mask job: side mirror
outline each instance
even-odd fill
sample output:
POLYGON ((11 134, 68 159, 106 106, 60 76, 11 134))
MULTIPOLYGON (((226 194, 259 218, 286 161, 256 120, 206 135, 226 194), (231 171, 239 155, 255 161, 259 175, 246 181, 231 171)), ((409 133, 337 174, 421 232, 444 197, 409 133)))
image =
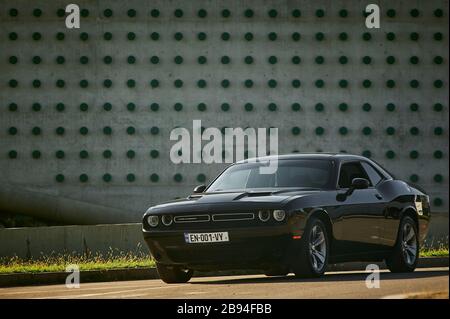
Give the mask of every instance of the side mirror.
POLYGON ((352 181, 351 185, 345 193, 341 193, 337 194, 337 198, 335 198, 339 201, 345 201, 347 197, 351 195, 356 189, 367 189, 370 185, 369 181, 367 179, 363 178, 354 178, 352 181))
POLYGON ((193 192, 196 193, 201 193, 206 189, 206 185, 202 185, 204 184, 200 185, 199 185, 194 188, 193 192))
POLYGON ((352 181, 351 188, 356 189, 364 189, 368 188, 370 184, 368 180, 364 178, 354 178, 352 181))

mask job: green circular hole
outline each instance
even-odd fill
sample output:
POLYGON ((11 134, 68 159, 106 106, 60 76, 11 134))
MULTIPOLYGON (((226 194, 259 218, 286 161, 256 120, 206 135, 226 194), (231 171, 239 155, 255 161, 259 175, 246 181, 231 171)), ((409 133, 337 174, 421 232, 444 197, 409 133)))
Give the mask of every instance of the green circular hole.
POLYGON ((103 157, 106 158, 111 158, 112 156, 112 152, 109 150, 104 150, 103 153, 103 157))
POLYGON ((415 18, 419 16, 420 13, 418 9, 415 8, 410 10, 410 15, 415 18))
POLYGON ((440 174, 435 174, 433 178, 433 179, 436 183, 440 183, 443 182, 443 176, 440 174))
POLYGON ((126 157, 130 159, 133 159, 134 158, 136 154, 134 150, 128 150, 126 153, 126 157))
POLYGON ((268 58, 268 62, 271 64, 276 64, 278 60, 276 56, 271 56, 268 58))
POLYGON ((80 134, 83 135, 87 135, 88 133, 88 128, 86 127, 81 127, 79 130, 80 134))
POLYGON ((244 58, 244 62, 247 64, 251 64, 255 61, 254 60, 252 56, 247 56, 244 58))
POLYGON ((80 87, 83 88, 87 88, 89 83, 88 82, 88 81, 84 79, 85 80, 81 80, 79 83, 80 87))
POLYGON ((177 182, 181 182, 183 178, 181 174, 180 173, 176 173, 173 177, 174 181, 177 182))
POLYGON ((8 130, 9 135, 16 135, 18 131, 16 127, 10 127, 8 130))
POLYGON ((179 64, 183 63, 183 58, 181 56, 177 56, 174 58, 174 62, 177 64, 179 64))
POLYGON ((348 11, 345 9, 341 9, 339 12, 339 16, 342 18, 346 18, 348 15, 348 11))
POLYGON ((268 39, 271 41, 275 41, 277 38, 277 34, 274 32, 270 32, 268 35, 268 39))
POLYGON ((410 39, 413 41, 417 41, 419 38, 419 34, 416 32, 412 32, 410 35, 410 39))
POLYGON ((200 88, 205 88, 207 86, 207 82, 203 79, 201 79, 197 81, 197 86, 200 88))
POLYGON ((268 106, 268 110, 272 112, 276 111, 277 109, 277 105, 274 103, 269 103, 268 106))
POLYGON ((225 112, 229 111, 230 109, 230 104, 228 103, 222 103, 221 106, 221 110, 225 112))
POLYGON ((252 33, 251 32, 247 32, 244 36, 244 38, 248 41, 252 41, 254 37, 252 33))
POLYGON ((111 182, 112 178, 111 174, 107 173, 105 173, 102 177, 103 181, 109 183, 107 182, 111 182))
POLYGON ((392 18, 396 16, 396 11, 393 9, 388 9, 386 13, 388 17, 392 18))
POLYGON ((414 103, 410 104, 410 110, 413 112, 417 112, 419 109, 419 105, 417 103, 414 103))
POLYGON ((438 33, 434 33, 433 37, 435 41, 441 41, 443 38, 443 34, 440 32, 436 32, 438 33))
POLYGON ((202 32, 200 32, 199 34, 198 32, 197 38, 201 41, 207 40, 206 39, 207 37, 206 33, 202 32))
POLYGON ((366 135, 370 135, 372 133, 372 129, 369 127, 364 127, 362 130, 363 134, 366 135))
POLYGON ((112 128, 108 126, 105 126, 103 129, 103 133, 106 135, 111 135, 112 133, 112 128))
POLYGON ((434 57, 433 61, 434 63, 439 65, 443 63, 443 58, 441 56, 438 56, 434 57))
POLYGON ((157 56, 153 56, 150 58, 150 62, 153 64, 158 64, 159 62, 159 57, 157 56))
POLYGON ((56 86, 59 88, 63 88, 65 85, 65 81, 61 79, 58 79, 56 82, 56 86))
POLYGON ((367 56, 364 56, 362 59, 363 63, 366 64, 370 64, 372 60, 371 57, 367 56))
POLYGON ((301 107, 302 106, 298 103, 294 103, 291 105, 291 109, 294 111, 300 111, 301 107))
POLYGON ((9 11, 9 15, 12 17, 17 17, 19 12, 18 11, 16 8, 11 8, 9 11))
POLYGON ((339 133, 342 135, 347 135, 348 133, 348 129, 345 127, 340 127, 339 129, 339 133))
POLYGON ((344 79, 343 79, 339 81, 339 86, 342 88, 347 88, 348 86, 348 81, 344 79))
POLYGON ((300 64, 301 60, 302 59, 298 56, 294 56, 293 58, 292 56, 292 63, 295 64, 300 64))
POLYGON ((33 64, 40 64, 42 60, 40 57, 41 56, 34 56, 32 59, 33 64))
POLYGON ((81 103, 79 107, 81 112, 82 110, 83 112, 87 111, 89 107, 87 103, 81 103))
POLYGON ((18 110, 18 105, 15 103, 10 103, 8 106, 8 108, 10 112, 14 112, 18 110))
POLYGON ((65 131, 64 127, 57 127, 55 130, 56 134, 59 135, 64 135, 65 131))
POLYGON ((128 182, 134 182, 136 179, 135 175, 131 173, 127 174, 126 178, 128 182))
POLYGON ((110 9, 106 9, 103 11, 103 15, 108 18, 112 16, 113 15, 113 11, 110 9))
POLYGON ((270 79, 267 84, 269 84, 267 85, 271 88, 273 88, 277 87, 277 81, 273 79, 270 79))
POLYGON ((127 39, 131 41, 135 40, 136 36, 137 35, 133 32, 128 32, 127 35, 127 39))
POLYGON ((103 36, 105 41, 106 39, 107 41, 111 40, 113 36, 112 33, 108 32, 105 32, 103 36))
POLYGON ((150 105, 150 109, 155 112, 158 111, 159 107, 159 104, 157 103, 153 103, 150 105))
POLYGON ((395 133, 395 128, 393 127, 389 127, 386 129, 386 133, 389 135, 394 135, 395 133))
POLYGON ((317 103, 315 106, 315 111, 318 112, 323 112, 325 107, 323 103, 317 103))
POLYGON ((419 58, 416 56, 411 56, 409 60, 411 64, 415 65, 419 63, 419 58))
POLYGON ((180 111, 182 110, 183 106, 181 103, 175 103, 174 106, 175 111, 179 112, 180 111))
POLYGON ((434 11, 434 16, 439 18, 443 16, 443 10, 441 9, 437 9, 435 10, 434 11))
POLYGON ((105 79, 103 82, 103 86, 107 88, 110 88, 112 85, 112 80, 109 79, 105 79))
POLYGON ((80 63, 83 64, 88 64, 89 60, 90 59, 86 56, 81 56, 80 59, 80 63))
POLYGON ((40 17, 42 14, 42 10, 38 8, 37 8, 33 10, 33 16, 38 17, 40 17))
POLYGON ((88 157, 89 155, 87 151, 86 150, 82 150, 81 152, 80 150, 79 157, 83 159, 89 158, 88 157))
POLYGON ((442 127, 435 127, 434 130, 434 135, 435 135, 439 136, 443 134, 443 130, 444 131, 442 127))
POLYGON ((231 14, 230 10, 226 9, 225 9, 220 13, 222 13, 222 17, 227 18, 231 16, 231 14))
POLYGON ((391 112, 395 111, 395 109, 396 107, 394 103, 388 103, 386 106, 387 111, 391 112))
POLYGON ((440 198, 435 198, 433 201, 434 206, 442 206, 443 202, 444 201, 440 198))
POLYGON ((389 80, 386 82, 386 86, 389 88, 394 88, 396 84, 394 80, 389 80))
POLYGON ((157 9, 152 9, 150 13, 153 18, 155 18, 159 17, 160 13, 161 12, 157 9))
POLYGON ((362 153, 363 156, 367 158, 370 158, 372 155, 370 150, 364 150, 362 153))
POLYGON ((87 174, 81 174, 79 177, 79 181, 83 183, 86 183, 88 180, 89 179, 87 174))
POLYGON ((301 17, 301 11, 298 9, 294 9, 292 12, 292 16, 295 18, 297 18, 301 17))
POLYGON ((364 32, 366 33, 363 33, 362 37, 364 41, 370 41, 372 39, 372 35, 368 32, 364 32))
POLYGON ((230 62, 230 58, 227 56, 222 56, 221 61, 222 64, 229 64, 230 62))
POLYGON ((228 88, 230 85, 230 81, 227 79, 225 79, 221 81, 221 86, 224 88, 228 88))
POLYGON ((315 34, 315 38, 317 41, 321 41, 324 40, 325 36, 322 32, 319 32, 315 34))
POLYGON ((129 9, 127 12, 128 17, 129 17, 131 18, 136 17, 136 10, 132 9, 129 9))
POLYGON ((391 56, 389 56, 386 58, 386 62, 389 64, 394 64, 396 60, 395 57, 391 56))
POLYGON ((127 59, 127 63, 130 64, 134 64, 136 62, 136 58, 133 56, 128 56, 127 59))
POLYGON ((253 81, 249 79, 246 79, 244 83, 245 87, 250 88, 253 86, 253 81))
POLYGON ((42 131, 40 127, 33 127, 32 130, 32 134, 38 136, 36 135, 40 135, 42 132, 42 131))
POLYGON ((150 152, 150 156, 153 158, 158 158, 159 156, 159 151, 157 150, 151 150, 150 152))
POLYGON ((298 41, 302 38, 301 37, 300 33, 296 32, 292 33, 292 37, 291 35, 293 41, 298 41))
POLYGON ((249 103, 247 103, 244 105, 245 111, 249 112, 253 110, 253 104, 249 103))
POLYGON ((131 79, 128 79, 126 83, 127 87, 132 88, 134 88, 136 84, 135 80, 131 79))
POLYGON ((419 152, 416 150, 412 150, 414 151, 410 151, 409 156, 411 159, 417 159, 419 156, 419 152))
POLYGON ((340 111, 345 112, 348 110, 348 104, 346 103, 340 103, 338 107, 340 111))
POLYGON ((410 87, 414 88, 418 88, 420 84, 419 81, 414 79, 415 80, 411 80, 409 84, 410 84, 410 87))
POLYGON ((40 88, 42 84, 40 80, 36 79, 34 81, 33 79, 32 86, 35 88, 40 88))
POLYGON ((158 182, 159 178, 158 174, 153 173, 153 174, 150 175, 150 180, 153 182, 158 182))
POLYGON ((315 134, 321 136, 319 135, 323 135, 325 131, 326 130, 322 127, 317 127, 315 130, 315 134))
POLYGON ((112 62, 112 57, 110 56, 106 56, 103 58, 103 62, 106 64, 111 64, 112 62))
POLYGON ((439 159, 441 159, 443 156, 443 152, 439 150, 436 150, 433 154, 434 158, 439 159))
POLYGON ((435 88, 442 88, 443 86, 443 81, 441 80, 435 80, 433 84, 435 88))
POLYGON ((128 135, 134 135, 136 131, 136 129, 134 127, 130 126, 128 127, 127 127, 126 131, 128 135))
POLYGON ((388 159, 393 159, 395 156, 396 155, 394 151, 390 150, 385 153, 385 154, 388 159))
POLYGON ((80 35, 80 39, 83 41, 87 41, 89 37, 88 33, 84 32, 83 31, 80 35))
POLYGON ((207 15, 207 11, 205 9, 201 9, 197 11, 199 12, 197 13, 200 18, 205 18, 207 15))
POLYGON ((39 159, 41 156, 41 152, 39 150, 35 150, 31 152, 33 153, 31 154, 33 159, 39 159))
POLYGON ((65 178, 63 174, 58 174, 55 176, 55 180, 59 183, 65 182, 64 181, 65 178))
POLYGON ((155 88, 159 87, 159 81, 156 79, 152 79, 150 82, 150 86, 153 88, 155 88))
POLYGON ((343 32, 339 34, 339 40, 344 41, 346 41, 348 38, 348 34, 344 32, 343 32))
POLYGON ((386 37, 388 41, 394 41, 396 37, 394 33, 392 32, 390 32, 386 34, 386 37))
POLYGON ((230 33, 226 32, 223 32, 221 35, 221 39, 224 41, 228 41, 230 38, 230 33))
POLYGON ((297 127, 293 127, 291 130, 293 135, 299 135, 301 131, 301 130, 300 128, 296 126, 297 127))
POLYGON ((64 33, 60 32, 59 31, 56 35, 56 39, 59 41, 60 41, 64 40, 65 36, 64 33))
POLYGON ((65 105, 62 103, 57 103, 56 106, 55 105, 57 111, 60 112, 64 111, 65 109, 65 105))
POLYGON ((18 37, 17 33, 13 32, 10 32, 8 36, 11 41, 14 41, 18 39, 18 37))
POLYGON ((10 79, 8 83, 11 88, 14 88, 18 86, 18 81, 14 79, 10 79))
POLYGON ((322 18, 323 16, 324 18, 325 13, 326 12, 322 9, 317 9, 315 12, 316 17, 322 18))
POLYGON ((254 16, 254 11, 251 9, 246 9, 244 12, 245 17, 250 18, 254 16))
POLYGON ((416 174, 411 174, 409 178, 411 182, 416 183, 419 181, 419 176, 416 174))
POLYGON ((174 35, 174 39, 178 41, 181 41, 183 38, 183 34, 180 32, 176 32, 174 35))
POLYGON ((340 56, 339 59, 339 63, 342 64, 347 64, 348 60, 349 59, 345 56, 340 56))
POLYGON ((433 107, 434 111, 439 112, 441 112, 443 109, 444 108, 442 104, 441 103, 437 103, 433 105, 433 107))
POLYGON ((33 103, 32 106, 32 110, 36 112, 40 111, 41 109, 41 104, 37 103, 33 103))
POLYGON ((81 9, 80 13, 81 17, 84 17, 85 18, 89 16, 89 10, 87 9, 81 9))
POLYGON ((107 102, 103 104, 103 109, 106 111, 111 111, 112 108, 112 104, 108 102, 107 102))
POLYGON ((295 88, 299 88, 301 85, 301 81, 299 79, 296 79, 292 80, 292 86, 295 88))
POLYGON ((315 63, 318 64, 323 64, 324 62, 324 57, 322 56, 317 56, 315 59, 315 63))
POLYGON ((198 111, 202 112, 205 111, 206 111, 207 107, 205 103, 199 103, 197 106, 198 111))
POLYGON ((323 80, 319 79, 315 81, 315 86, 318 88, 323 88, 325 83, 324 82, 323 80))

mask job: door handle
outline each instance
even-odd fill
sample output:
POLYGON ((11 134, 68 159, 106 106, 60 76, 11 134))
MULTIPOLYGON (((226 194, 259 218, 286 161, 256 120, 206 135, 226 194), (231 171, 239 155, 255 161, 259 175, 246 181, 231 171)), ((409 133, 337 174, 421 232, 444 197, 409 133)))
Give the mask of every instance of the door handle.
POLYGON ((375 197, 380 200, 383 198, 380 194, 375 194, 375 197))

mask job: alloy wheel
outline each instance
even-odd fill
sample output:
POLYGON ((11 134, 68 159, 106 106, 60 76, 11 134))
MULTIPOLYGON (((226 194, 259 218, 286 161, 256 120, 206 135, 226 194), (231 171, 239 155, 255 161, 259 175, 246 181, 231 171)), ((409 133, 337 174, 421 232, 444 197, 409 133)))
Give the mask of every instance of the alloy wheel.
POLYGON ((325 266, 327 250, 327 246, 324 231, 320 225, 314 225, 310 234, 309 250, 311 261, 312 266, 315 272, 320 273, 325 266))
POLYGON ((403 227, 402 238, 402 248, 403 254, 405 261, 408 265, 412 265, 416 261, 417 255, 417 242, 416 233, 414 227, 409 223, 405 223, 403 227))

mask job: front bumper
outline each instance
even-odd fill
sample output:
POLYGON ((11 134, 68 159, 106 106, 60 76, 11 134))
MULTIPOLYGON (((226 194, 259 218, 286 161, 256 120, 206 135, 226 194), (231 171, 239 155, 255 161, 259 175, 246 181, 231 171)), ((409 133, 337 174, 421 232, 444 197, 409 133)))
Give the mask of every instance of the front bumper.
POLYGON ((205 230, 191 229, 183 231, 178 230, 174 231, 167 230, 149 231, 143 230, 144 238, 153 256, 159 263, 184 266, 188 268, 202 270, 213 270, 246 268, 260 269, 286 262, 289 252, 298 240, 292 240, 292 233, 287 225, 279 225, 279 226, 235 228, 228 228, 214 229, 213 232, 229 232, 229 242, 209 243, 186 243, 184 233, 206 232, 205 230))

